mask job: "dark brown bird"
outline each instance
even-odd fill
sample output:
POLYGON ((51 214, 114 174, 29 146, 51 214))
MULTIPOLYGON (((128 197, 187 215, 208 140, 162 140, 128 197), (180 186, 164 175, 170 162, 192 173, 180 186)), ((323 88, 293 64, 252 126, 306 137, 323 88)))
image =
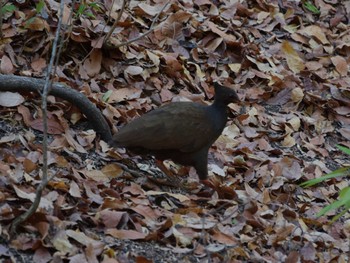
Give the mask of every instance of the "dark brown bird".
POLYGON ((207 165, 208 159, 208 151, 211 146, 221 134, 227 122, 227 105, 232 102, 239 102, 239 98, 234 90, 214 83, 215 93, 215 98, 213 104, 207 106, 191 102, 173 102, 147 113, 131 122, 122 128, 113 137, 112 145, 118 147, 124 147, 137 154, 143 155, 148 154, 155 156, 159 160, 170 159, 177 163, 187 166, 193 166, 196 170, 198 175, 201 180, 206 180, 208 175, 207 165))

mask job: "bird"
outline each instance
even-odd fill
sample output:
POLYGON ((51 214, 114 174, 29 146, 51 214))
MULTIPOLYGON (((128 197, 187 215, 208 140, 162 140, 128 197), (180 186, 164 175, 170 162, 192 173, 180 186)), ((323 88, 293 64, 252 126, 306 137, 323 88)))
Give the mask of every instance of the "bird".
POLYGON ((112 147, 123 147, 135 154, 140 155, 151 155, 161 161, 169 159, 181 165, 194 167, 200 180, 207 181, 208 177, 208 157, 209 149, 221 134, 227 122, 228 116, 227 105, 231 103, 238 103, 240 100, 237 94, 233 89, 223 86, 215 81, 213 85, 215 90, 214 102, 210 105, 204 105, 192 102, 172 102, 144 114, 122 127, 113 137, 111 143, 112 147))

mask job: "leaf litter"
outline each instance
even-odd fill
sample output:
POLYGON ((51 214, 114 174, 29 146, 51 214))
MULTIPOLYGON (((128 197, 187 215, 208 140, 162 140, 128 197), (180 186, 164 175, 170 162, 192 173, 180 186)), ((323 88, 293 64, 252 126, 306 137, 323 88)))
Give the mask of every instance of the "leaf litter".
MULTIPOLYGON (((349 261, 348 214, 332 225, 326 224, 333 214, 316 220, 315 215, 326 205, 336 199, 340 189, 348 184, 347 177, 312 188, 301 189, 299 183, 322 175, 350 162, 336 147, 336 143, 350 147, 349 95, 350 81, 347 64, 349 43, 347 18, 350 8, 345 1, 318 1, 313 4, 319 13, 302 2, 282 1, 263 1, 219 2, 199 1, 171 2, 160 16, 159 23, 150 34, 126 46, 105 50, 100 49, 100 38, 106 24, 106 15, 117 16, 115 9, 110 13, 111 3, 86 5, 83 12, 69 20, 70 5, 65 3, 65 24, 71 26, 57 71, 57 79, 84 92, 101 110, 109 121, 117 128, 163 103, 181 100, 205 101, 213 95, 206 80, 223 78, 224 84, 236 89, 244 106, 231 105, 230 120, 223 134, 213 146, 209 155, 209 172, 213 183, 219 191, 208 197, 197 193, 200 186, 194 172, 169 163, 165 165, 175 174, 175 185, 166 186, 156 169, 150 174, 140 171, 135 164, 142 163, 149 169, 154 169, 154 161, 129 155, 122 149, 109 149, 105 143, 96 141, 94 132, 85 132, 88 121, 75 109, 57 98, 49 104, 50 158, 50 173, 55 175, 44 193, 40 208, 23 226, 19 235, 11 241, 7 238, 8 228, 12 220, 28 208, 40 179, 42 124, 41 113, 36 95, 13 95, 2 104, 0 122, 0 201, 1 238, 0 257, 50 262, 58 258, 74 262, 201 262, 210 258, 213 262, 272 262, 349 261), (130 169, 124 169, 116 160, 120 160, 130 169), (138 177, 132 174, 130 170, 137 170, 138 177)), ((42 78, 49 50, 47 46, 56 28, 57 2, 47 1, 43 12, 37 14, 33 6, 13 3, 16 11, 5 11, 0 70, 3 75, 12 73, 42 78)), ((111 42, 122 43, 147 31, 164 4, 134 1, 127 4, 111 42)), ((114 7, 121 10, 119 1, 114 7)))

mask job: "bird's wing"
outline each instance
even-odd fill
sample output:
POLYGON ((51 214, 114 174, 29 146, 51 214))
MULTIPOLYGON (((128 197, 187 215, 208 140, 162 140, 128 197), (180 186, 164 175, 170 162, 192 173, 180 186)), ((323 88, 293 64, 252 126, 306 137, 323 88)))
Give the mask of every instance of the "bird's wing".
POLYGON ((196 151, 206 146, 212 138, 213 129, 211 123, 208 119, 209 117, 206 111, 208 107, 197 104, 184 102, 178 102, 169 104, 152 111, 133 121, 121 129, 114 137, 115 143, 120 146, 129 147, 142 148, 150 150, 166 150, 177 149, 184 152, 191 152, 196 151))

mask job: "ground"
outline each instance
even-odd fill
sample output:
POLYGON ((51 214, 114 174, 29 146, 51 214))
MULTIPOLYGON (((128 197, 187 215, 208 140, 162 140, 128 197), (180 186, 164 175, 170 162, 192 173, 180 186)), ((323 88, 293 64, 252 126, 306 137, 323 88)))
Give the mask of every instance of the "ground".
MULTIPOLYGON (((5 262, 342 262, 349 261, 349 213, 345 214, 332 224, 331 220, 342 208, 332 210, 320 217, 316 216, 322 209, 339 198, 340 191, 349 185, 347 177, 332 179, 309 188, 301 187, 301 183, 349 165, 350 159, 338 146, 350 147, 350 118, 349 37, 350 1, 224 1, 197 0, 160 2, 146 1, 130 1, 123 7, 122 1, 65 3, 60 42, 62 46, 53 79, 85 94, 101 111, 114 132, 133 119, 165 103, 188 100, 210 104, 214 95, 212 84, 216 80, 237 91, 242 103, 228 105, 229 120, 223 133, 211 148, 209 155, 209 175, 215 191, 211 191, 200 183, 194 169, 179 166, 171 162, 165 162, 168 172, 164 174, 152 158, 135 156, 121 148, 111 148, 90 128, 91 120, 85 118, 76 106, 53 96, 48 96, 49 143, 49 175, 53 177, 45 189, 38 211, 17 229, 16 235, 9 236, 10 222, 30 208, 36 190, 41 181, 43 156, 42 108, 39 94, 24 92, 18 94, 0 93, 0 258, 5 262), (110 30, 113 34, 105 39, 110 30)), ((54 1, 25 1, 5 4, 2 8, 3 18, 0 47, 0 82, 2 75, 28 76, 43 79, 50 59, 55 33, 58 27, 59 7, 54 1)))

